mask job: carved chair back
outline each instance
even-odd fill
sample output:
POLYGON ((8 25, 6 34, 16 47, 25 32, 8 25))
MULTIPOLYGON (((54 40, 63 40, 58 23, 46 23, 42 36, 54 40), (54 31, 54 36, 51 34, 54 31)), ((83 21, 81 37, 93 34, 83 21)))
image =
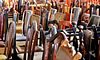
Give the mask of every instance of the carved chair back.
POLYGON ((68 40, 64 40, 61 44, 58 51, 56 56, 56 60, 78 60, 82 58, 82 54, 80 52, 76 52, 73 46, 70 45, 68 40))

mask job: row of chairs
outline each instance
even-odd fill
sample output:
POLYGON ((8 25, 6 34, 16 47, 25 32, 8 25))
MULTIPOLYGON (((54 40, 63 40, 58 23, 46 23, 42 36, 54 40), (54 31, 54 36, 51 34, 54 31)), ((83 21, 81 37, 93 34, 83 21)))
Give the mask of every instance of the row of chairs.
MULTIPOLYGON (((48 33, 44 33, 45 31, 42 30, 44 30, 48 30, 48 29, 44 27, 45 25, 46 24, 42 25, 42 26, 40 25, 40 38, 41 42, 40 40, 41 44, 43 42, 43 59, 52 59, 50 60, 55 59, 64 59, 58 56, 63 53, 60 52, 66 53, 65 54, 67 55, 63 56, 63 57, 69 60, 70 59, 76 59, 78 55, 78 59, 80 59, 82 55, 82 59, 88 59, 88 55, 89 54, 90 57, 91 55, 93 56, 92 57, 94 59, 98 59, 97 58, 98 55, 96 54, 98 53, 93 51, 100 51, 98 49, 98 42, 96 42, 92 40, 93 41, 90 46, 88 44, 89 42, 87 42, 88 40, 85 41, 86 36, 87 37, 88 36, 84 35, 85 37, 82 36, 82 31, 83 27, 81 26, 78 27, 80 31, 78 31, 80 32, 76 31, 76 28, 77 22, 73 21, 72 24, 73 24, 73 28, 71 29, 65 29, 67 30, 65 32, 64 30, 60 30, 63 31, 64 32, 58 33, 56 32, 61 31, 59 30, 55 30, 51 32, 54 32, 52 37, 52 34, 50 38, 51 39, 46 39, 48 38, 44 35, 50 34, 48 33), (92 45, 93 45, 93 43, 95 43, 93 47, 92 49, 88 50, 87 49, 87 47, 88 49, 87 44, 91 49, 91 46, 92 45), (73 45, 75 48, 74 50, 73 47, 70 47, 70 44, 67 44, 70 43, 73 42, 73 45), (76 51, 78 54, 76 54, 76 57, 75 55, 74 57, 75 53, 74 54, 70 52, 76 52, 74 51, 76 50, 76 51), (74 38, 71 42, 70 38, 72 36, 74 36, 74 38), (79 40, 81 41, 78 42, 77 42, 78 40, 76 36, 79 36, 79 40), (94 58, 95 56, 94 57, 92 54, 95 53, 96 58, 94 58), (66 34, 66 32, 67 31, 68 32, 70 33, 68 34, 66 34), (69 36, 69 37, 67 40, 66 37, 69 36), (83 42, 83 37, 84 39, 84 41, 83 42), (72 33, 73 33, 75 34, 70 34, 72 33), (63 40, 65 41, 63 42, 62 40, 63 40), (49 49, 46 48, 49 47, 49 49), (65 48, 65 49, 62 48, 66 47, 65 48), (88 51, 89 52, 84 52, 87 51, 88 51), (81 54, 79 53, 80 51, 81 53, 81 54), (92 50, 93 52, 91 53, 92 50), (41 33, 41 29, 42 31, 41 33), (61 38, 65 38, 63 39, 61 38), (68 41, 69 38, 69 42, 68 41), (80 42, 80 44, 78 43, 80 42), (68 47, 68 51, 67 49, 68 47), (43 26, 43 29, 42 27, 43 26), (73 31, 70 31, 71 30, 73 31), (65 34, 65 37, 64 35, 65 34), (73 58, 70 58, 71 57, 73 58)), ((28 59, 34 59, 33 58, 33 56, 36 58, 35 56, 39 56, 37 55, 41 56, 37 53, 38 54, 34 55, 34 49, 38 39, 37 32, 34 32, 34 38, 32 40, 32 35, 29 33, 33 33, 32 31, 36 31, 39 30, 35 28, 37 28, 38 20, 36 25, 36 20, 35 23, 34 21, 32 26, 32 24, 32 20, 30 23, 31 23, 29 26, 29 19, 30 21, 31 16, 29 16, 33 14, 29 13, 31 12, 25 11, 25 14, 22 14, 26 16, 22 16, 24 17, 23 18, 24 20, 21 21, 25 21, 24 24, 22 23, 23 30, 25 33, 23 34, 27 36, 28 37, 24 40, 26 40, 25 48, 26 48, 24 51, 24 59, 26 59, 28 58, 25 58, 27 49, 27 44, 28 44, 27 42, 29 38, 30 41, 28 49, 29 50, 28 52, 28 56, 29 54, 28 59), (33 40, 34 40, 33 44, 31 47, 32 41, 33 40), (31 28, 31 29, 28 28, 32 27, 31 28), (32 52, 31 50, 32 47, 32 52), (24 18, 25 17, 25 20, 24 18)), ((99 21, 99 16, 92 16, 92 17, 89 23, 91 23, 92 20, 96 20, 90 25, 91 27, 93 23, 94 24, 97 26, 99 25, 94 23, 97 21, 99 21)), ((95 32, 96 30, 95 31, 93 27, 94 32, 93 36, 94 35, 93 39, 94 37, 94 40, 98 40, 97 37, 99 36, 96 36, 100 33, 97 34, 97 32, 95 32)), ((44 15, 40 14, 43 16, 43 17, 40 17, 42 18, 44 17, 45 20, 44 21, 44 22, 48 20, 45 18, 47 18, 47 14, 43 14, 44 15)), ((42 13, 44 12, 45 13, 45 11, 48 11, 44 9, 42 13)), ((43 19, 39 20, 42 21, 44 20, 43 19)), ((53 20, 54 22, 55 24, 55 20, 53 20)), ((77 16, 76 20, 78 18, 77 16)), ((57 19, 56 19, 56 20, 60 21, 57 19)), ((61 25, 63 24, 61 23, 60 23, 61 25)), ((10 41, 9 45, 11 43, 10 41)), ((22 57, 20 56, 19 56, 20 58, 22 57)), ((34 20, 36 19, 31 19, 34 20)), ((12 30, 11 33, 13 32, 12 30)), ((90 36, 89 38, 91 39, 90 36)), ((42 56, 42 53, 40 53, 41 54, 42 56)), ((74 13, 76 13, 75 11, 74 13)), ((63 22, 65 22, 64 20, 63 22)), ((68 24, 67 22, 66 24, 68 24)), ((39 28, 39 24, 38 27, 39 28)), ((98 26, 97 28, 99 28, 98 26)), ((89 57, 89 59, 91 58, 89 57)), ((8 33, 7 34, 8 36, 8 33)), ((8 58, 9 60, 9 57, 8 58)))

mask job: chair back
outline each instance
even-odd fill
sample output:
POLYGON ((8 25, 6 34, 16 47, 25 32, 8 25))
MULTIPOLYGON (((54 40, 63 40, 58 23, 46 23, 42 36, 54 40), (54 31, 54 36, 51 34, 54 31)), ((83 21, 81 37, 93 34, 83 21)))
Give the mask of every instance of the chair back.
MULTIPOLYGON (((67 38, 65 34, 61 32, 59 33, 58 33, 54 35, 48 40, 46 40, 50 43, 49 44, 48 46, 44 45, 46 46, 44 47, 48 47, 48 49, 46 49, 46 53, 48 53, 46 55, 48 60, 55 60, 56 59, 56 55, 58 51, 60 45, 62 41, 66 40, 67 38), (53 47, 51 46, 54 45, 53 47), (54 42, 54 43, 53 44, 53 42, 54 42), (54 49, 53 50, 53 48, 54 48, 54 49)), ((46 42, 44 43, 46 44, 46 42)))
POLYGON ((57 12, 55 15, 55 20, 62 21, 66 20, 65 19, 65 17, 66 15, 62 13, 57 12))
POLYGON ((100 9, 100 5, 97 5, 91 4, 90 9, 90 18, 92 15, 100 15, 100 9), (99 9, 99 10, 98 11, 98 9, 99 9), (99 13, 99 14, 98 14, 98 13, 99 13))
POLYGON ((56 56, 56 60, 78 60, 82 58, 82 54, 79 52, 76 53, 75 49, 74 48, 74 47, 69 44, 68 40, 64 40, 61 44, 58 51, 56 56))
POLYGON ((91 15, 93 16, 91 17, 89 22, 87 26, 88 27, 92 26, 94 23, 96 26, 100 26, 100 16, 95 15, 91 15))
POLYGON ((10 57, 12 52, 12 48, 14 44, 15 32, 15 22, 13 21, 11 21, 9 26, 7 30, 7 33, 5 43, 5 47, 4 54, 5 54, 8 56, 8 60, 10 57))
POLYGON ((31 16, 33 12, 30 10, 26 10, 23 12, 22 23, 22 35, 26 35, 28 30, 30 19, 31 16))
POLYGON ((73 20, 74 21, 78 23, 78 19, 81 11, 81 8, 77 7, 73 7, 71 11, 70 22, 70 24, 73 20), (73 11, 74 13, 73 19, 72 17, 73 11))
POLYGON ((47 9, 43 9, 41 16, 41 23, 43 27, 44 30, 48 30, 48 22, 47 24, 48 20, 48 13, 47 9))
POLYGON ((57 11, 57 9, 55 9, 51 8, 49 12, 49 16, 48 16, 51 22, 51 20, 54 20, 55 15, 57 11))
POLYGON ((31 25, 31 28, 28 29, 28 34, 26 40, 24 54, 24 58, 23 56, 24 60, 33 60, 35 48, 36 42, 37 44, 38 36, 37 23, 36 21, 33 21, 31 25), (27 51, 28 49, 28 58, 26 58, 27 51), (34 43, 33 41, 34 39, 34 43))
POLYGON ((36 21, 37 22, 37 26, 38 30, 40 30, 39 26, 41 21, 40 20, 40 16, 38 15, 32 14, 30 20, 31 18, 30 23, 31 26, 32 22, 32 21, 36 21))
POLYGON ((4 12, 0 11, 0 40, 4 39, 3 38, 3 25, 4 27, 3 22, 3 13, 4 12))

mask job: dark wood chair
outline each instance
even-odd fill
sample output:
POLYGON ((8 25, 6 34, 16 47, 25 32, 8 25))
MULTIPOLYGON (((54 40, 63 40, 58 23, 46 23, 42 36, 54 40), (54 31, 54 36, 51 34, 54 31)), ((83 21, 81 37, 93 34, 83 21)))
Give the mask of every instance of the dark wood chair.
MULTIPOLYGON (((84 26, 85 28, 84 32, 85 36, 84 34, 84 41, 85 39, 84 43, 87 49, 88 48, 87 50, 86 48, 86 57, 84 58, 91 60, 91 59, 95 60, 96 59, 97 60, 99 55, 98 56, 99 49, 98 51, 99 45, 99 40, 98 42, 99 38, 99 31, 98 33, 100 26, 96 26, 94 23, 91 28, 91 26, 88 27, 84 26), (88 32, 86 32, 87 30, 88 32), (88 37, 88 41, 87 39, 88 37), (91 31, 89 31, 89 30, 90 30, 91 31), (86 40, 87 40, 87 41, 86 42, 86 40)), ((93 16, 93 15, 92 14, 92 16, 93 16)))
POLYGON ((36 21, 33 21, 32 25, 31 23, 31 28, 29 28, 27 37, 25 45, 24 54, 20 54, 16 55, 21 59, 26 60, 34 60, 32 59, 37 60, 41 60, 42 58, 42 56, 43 52, 35 52, 36 42, 37 44, 38 38, 38 33, 36 21))
POLYGON ((87 26, 88 27, 92 26, 94 23, 96 26, 100 26, 100 20, 99 22, 100 16, 95 15, 91 15, 93 16, 91 17, 89 22, 87 26))
POLYGON ((0 42, 3 38, 3 28, 4 24, 2 23, 4 23, 3 18, 3 12, 1 10, 0 15, 0 42))
POLYGON ((99 14, 100 6, 98 5, 91 4, 90 8, 83 12, 81 19, 81 24, 83 20, 84 22, 85 20, 85 22, 87 26, 90 21, 92 16, 93 15, 98 15, 99 17, 100 13, 99 14), (88 11, 90 11, 90 14, 85 13, 88 11), (99 10, 98 10, 98 9, 99 9, 99 10))
POLYGON ((15 24, 13 20, 10 24, 8 30, 7 28, 7 33, 5 43, 4 55, 0 55, 0 60, 10 59, 11 57, 13 47, 14 43, 15 33, 15 24))
POLYGON ((47 24, 49 20, 48 19, 48 15, 49 11, 48 13, 47 9, 43 9, 41 12, 41 23, 43 27, 43 28, 45 31, 48 30, 48 24, 47 24))

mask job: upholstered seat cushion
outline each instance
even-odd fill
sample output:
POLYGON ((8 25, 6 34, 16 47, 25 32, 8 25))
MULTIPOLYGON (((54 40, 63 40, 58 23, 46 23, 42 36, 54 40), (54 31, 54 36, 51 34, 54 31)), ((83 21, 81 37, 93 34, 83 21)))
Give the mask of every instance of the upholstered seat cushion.
MULTIPOLYGON (((42 58, 43 52, 35 52, 34 55, 34 59, 32 60, 42 60, 42 58)), ((17 56, 21 59, 23 60, 24 56, 24 54, 18 54, 17 56)), ((27 53, 26 60, 27 60, 28 56, 28 55, 27 53)))
POLYGON ((6 60, 8 58, 4 55, 0 55, 0 60, 6 60))

